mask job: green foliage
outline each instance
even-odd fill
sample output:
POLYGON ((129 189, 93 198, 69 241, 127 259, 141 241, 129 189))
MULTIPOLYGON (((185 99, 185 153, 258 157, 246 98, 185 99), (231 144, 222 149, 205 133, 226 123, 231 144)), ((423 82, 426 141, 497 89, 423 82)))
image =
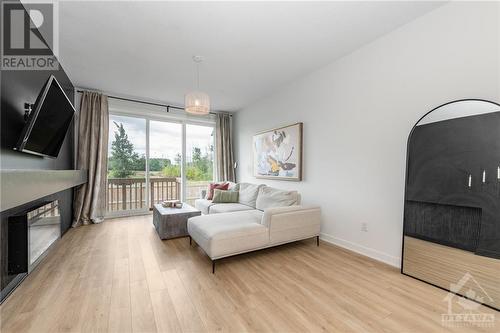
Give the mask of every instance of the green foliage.
POLYGON ((171 166, 172 163, 171 163, 170 159, 158 158, 150 158, 149 169, 151 171, 161 171, 165 168, 169 166, 171 166))
POLYGON ((129 140, 122 123, 114 123, 118 130, 114 132, 114 140, 111 145, 111 155, 108 167, 111 176, 117 178, 126 178, 134 174, 134 171, 140 163, 141 158, 139 156, 134 150, 133 144, 129 140))
POLYGON ((145 171, 146 167, 146 162, 145 157, 146 156, 142 155, 140 157, 133 159, 132 166, 132 170, 137 171, 145 171))
POLYGON ((193 148, 192 161, 188 166, 186 172, 187 179, 190 180, 202 181, 207 180, 212 180, 213 174, 213 163, 207 154, 204 156, 202 156, 200 148, 193 148))
MULTIPOLYGON (((196 181, 205 181, 212 180, 213 176, 213 163, 211 159, 208 154, 202 156, 200 148, 194 147, 192 156, 192 162, 188 162, 186 166, 186 176, 187 180, 196 181)), ((175 160, 179 162, 178 164, 170 165, 164 167, 162 172, 164 176, 169 177, 181 177, 180 167, 181 157, 179 153, 175 160)))
POLYGON ((163 175, 166 177, 179 177, 181 176, 181 172, 180 165, 169 165, 165 167, 164 167, 162 171, 163 175))
POLYGON ((192 166, 187 166, 186 171, 186 178, 189 180, 203 180, 203 173, 199 169, 194 166, 190 165, 192 166))
MULTIPOLYGON (((134 146, 129 140, 125 130, 123 124, 114 122, 116 129, 114 133, 114 139, 111 145, 111 154, 108 165, 109 176, 113 178, 127 178, 132 176, 138 171, 144 172, 146 168, 146 160, 144 155, 139 156, 134 150, 134 146)), ((192 153, 192 161, 187 163, 186 168, 186 179, 192 181, 205 181, 212 180, 213 174, 213 162, 209 153, 203 155, 200 148, 194 147, 192 153)), ((160 172, 166 177, 181 177, 181 167, 182 159, 181 154, 177 154, 173 164, 170 159, 162 158, 150 158, 149 163, 149 170, 153 172, 160 172)), ((208 149, 213 153, 213 146, 208 149)))
POLYGON ((201 153, 201 149, 197 147, 194 147, 193 150, 193 158, 192 156, 193 161, 195 164, 200 162, 202 160, 201 153))

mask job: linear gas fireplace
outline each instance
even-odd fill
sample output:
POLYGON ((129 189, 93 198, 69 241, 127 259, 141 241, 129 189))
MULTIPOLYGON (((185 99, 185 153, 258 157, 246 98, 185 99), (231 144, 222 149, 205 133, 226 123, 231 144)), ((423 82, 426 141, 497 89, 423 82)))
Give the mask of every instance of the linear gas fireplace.
POLYGON ((45 202, 19 214, 9 217, 8 226, 8 268, 9 274, 15 274, 30 273, 44 257, 48 250, 61 236, 61 216, 60 216, 58 200, 50 202, 45 202))
POLYGON ((404 225, 404 233, 405 235, 440 244, 461 249, 468 251, 475 252, 479 243, 481 218, 482 212, 481 208, 453 205, 432 203, 407 200, 405 204, 404 225))

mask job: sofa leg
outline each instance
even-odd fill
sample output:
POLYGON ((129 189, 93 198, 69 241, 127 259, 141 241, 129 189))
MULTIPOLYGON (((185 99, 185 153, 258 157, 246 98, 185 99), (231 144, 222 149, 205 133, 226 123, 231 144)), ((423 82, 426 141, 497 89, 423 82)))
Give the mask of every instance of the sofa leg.
POLYGON ((319 236, 316 236, 316 241, 318 248, 319 246, 319 236))
POLYGON ((216 261, 214 260, 212 260, 212 274, 216 273, 215 272, 215 267, 216 261))
POLYGON ((190 235, 189 237, 189 241, 190 247, 192 244, 192 239, 190 235))

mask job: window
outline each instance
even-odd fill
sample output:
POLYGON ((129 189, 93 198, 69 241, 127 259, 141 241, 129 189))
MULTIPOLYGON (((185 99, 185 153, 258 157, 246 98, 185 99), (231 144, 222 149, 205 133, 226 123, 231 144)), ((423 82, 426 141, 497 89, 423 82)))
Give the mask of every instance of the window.
POLYGON ((213 124, 196 124, 165 117, 145 117, 138 114, 130 115, 111 113, 110 118, 109 131, 107 208, 108 216, 121 216, 147 212, 155 205, 165 200, 181 200, 193 206, 195 199, 200 197, 201 190, 206 188, 214 176, 214 141, 215 129, 213 124))

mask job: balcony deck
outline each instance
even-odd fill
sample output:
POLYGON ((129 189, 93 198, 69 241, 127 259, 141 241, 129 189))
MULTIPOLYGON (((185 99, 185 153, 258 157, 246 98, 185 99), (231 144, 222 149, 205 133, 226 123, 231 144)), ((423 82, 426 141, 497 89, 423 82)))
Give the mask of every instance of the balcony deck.
MULTIPOLYGON (((146 190, 147 192, 146 178, 108 178, 107 199, 107 212, 139 210, 144 209, 148 205, 146 201, 146 190)), ((149 197, 150 197, 148 209, 152 209, 154 204, 167 200, 181 200, 181 193, 182 185, 181 178, 175 177, 150 177, 149 197)), ((186 203, 193 205, 195 200, 200 197, 200 191, 207 188, 210 181, 188 181, 186 187, 186 203)))

